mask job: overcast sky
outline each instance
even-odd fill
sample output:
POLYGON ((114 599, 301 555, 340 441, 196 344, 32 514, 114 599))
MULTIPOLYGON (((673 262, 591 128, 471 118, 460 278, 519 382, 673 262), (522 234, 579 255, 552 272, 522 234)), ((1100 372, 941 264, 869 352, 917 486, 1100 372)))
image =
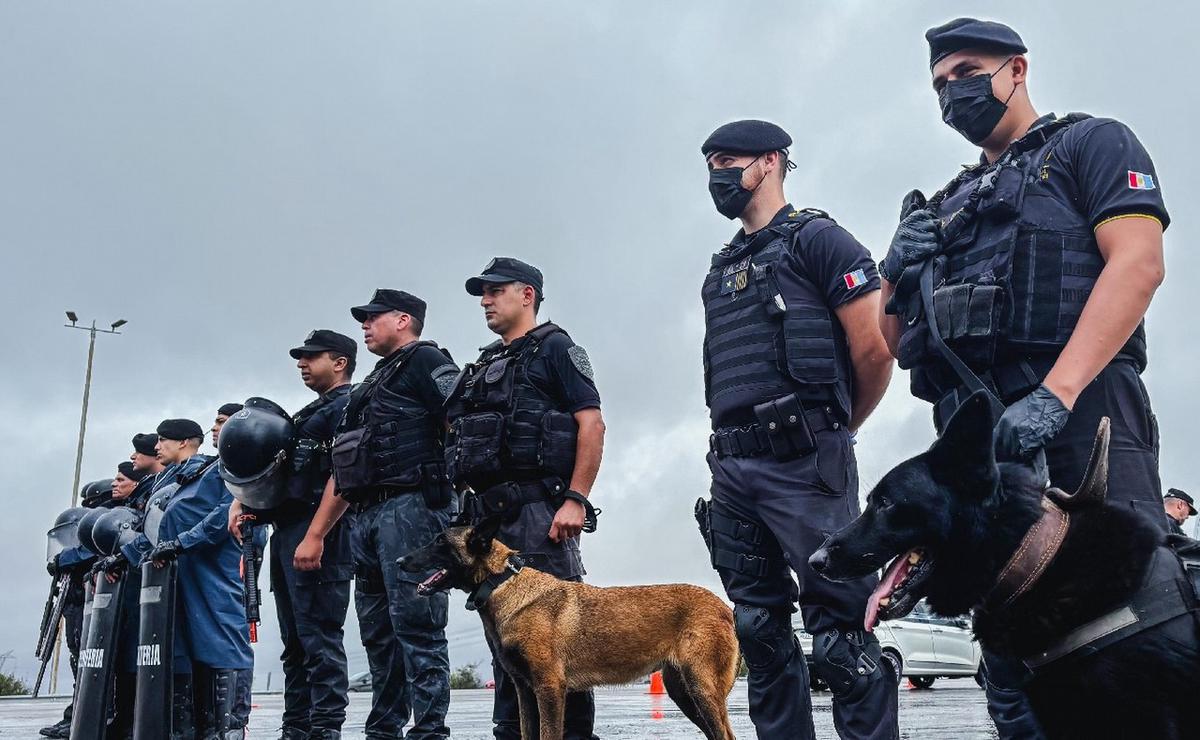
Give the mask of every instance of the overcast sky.
MULTIPOLYGON (((680 2, 4 3, 0 6, 0 240, 5 260, 1 338, 9 356, 0 408, 6 514, 0 517, 0 553, 9 580, 0 612, 0 654, 15 651, 5 668, 31 678, 33 642, 46 588, 44 531, 69 503, 87 335, 61 328, 65 308, 103 324, 127 318, 124 335, 99 337, 82 478, 108 477, 130 451, 129 438, 168 417, 191 417, 207 427, 218 404, 263 394, 294 410, 310 400, 286 351, 316 327, 362 336, 347 310, 380 286, 412 290, 430 303, 426 332, 463 362, 492 338, 462 282, 495 255, 515 255, 541 267, 546 277, 544 317, 562 324, 591 354, 608 424, 606 455, 593 498, 604 510, 598 533, 584 538, 589 580, 601 584, 686 580, 719 589, 691 515, 694 500, 708 491, 699 291, 711 255, 736 229, 711 207, 699 145, 715 126, 733 119, 760 116, 782 124, 795 138, 787 190, 794 205, 825 208, 881 258, 895 225, 901 195, 916 186, 934 192, 978 153, 941 122, 929 81, 924 29, 965 13, 992 14, 998 5, 960 2, 680 2)), ((1006 3, 1003 16, 1031 47, 1029 89, 1037 110, 1114 116, 1132 126, 1154 158, 1173 223, 1166 237, 1168 277, 1149 314, 1149 385, 1161 426, 1163 484, 1194 490, 1196 313, 1193 309, 1197 227, 1188 210, 1198 199, 1195 129, 1194 7, 1094 2, 1006 3)), ((910 398, 900 372, 857 446, 865 491, 888 468, 932 441, 928 408, 910 398)), ((486 657, 477 621, 456 595, 451 607, 452 666, 486 657)), ((273 609, 264 608, 258 687, 281 684, 273 609)), ((366 667, 352 616, 346 636, 354 670, 366 667)))

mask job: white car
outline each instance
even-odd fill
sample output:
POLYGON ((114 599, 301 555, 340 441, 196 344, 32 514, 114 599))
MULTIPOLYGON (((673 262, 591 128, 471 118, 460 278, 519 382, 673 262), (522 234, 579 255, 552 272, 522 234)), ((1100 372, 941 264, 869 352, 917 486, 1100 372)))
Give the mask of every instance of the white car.
MULTIPOLYGON (((982 652, 971 634, 969 618, 947 618, 933 615, 922 600, 906 618, 879 623, 874 632, 880 642, 884 654, 899 677, 907 677, 919 688, 929 688, 937 677, 978 677, 982 652)), ((810 664, 812 659, 812 636, 803 630, 797 616, 794 628, 810 664)), ((824 688, 810 669, 814 691, 824 688)))

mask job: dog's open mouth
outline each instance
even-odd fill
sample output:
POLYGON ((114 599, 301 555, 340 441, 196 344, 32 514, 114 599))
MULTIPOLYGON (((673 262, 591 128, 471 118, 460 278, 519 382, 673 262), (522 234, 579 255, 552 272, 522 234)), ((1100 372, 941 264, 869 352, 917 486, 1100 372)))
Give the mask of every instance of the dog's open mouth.
POLYGON ((449 573, 447 569, 440 569, 428 578, 418 584, 416 590, 418 595, 423 596, 428 596, 438 592, 443 588, 448 578, 449 573))
POLYGON ((868 601, 863 627, 870 632, 879 621, 899 618, 909 614, 924 594, 922 587, 934 570, 934 561, 925 555, 924 550, 920 548, 914 548, 891 562, 884 573, 868 601))

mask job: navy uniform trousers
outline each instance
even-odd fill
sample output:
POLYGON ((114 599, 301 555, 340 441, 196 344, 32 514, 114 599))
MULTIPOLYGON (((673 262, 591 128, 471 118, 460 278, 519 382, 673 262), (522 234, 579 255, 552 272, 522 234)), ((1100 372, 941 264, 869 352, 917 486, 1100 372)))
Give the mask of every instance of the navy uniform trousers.
POLYGON ((395 560, 431 542, 454 518, 457 508, 452 504, 436 511, 428 508, 420 491, 400 494, 356 513, 352 541, 357 569, 355 599, 362 642, 366 650, 372 678, 372 707, 365 725, 366 738, 409 738, 413 740, 450 737, 445 721, 449 700, 449 661, 445 630, 448 614, 448 594, 441 593, 426 597, 417 595, 416 586, 430 574, 403 573, 397 568, 395 560), (414 724, 406 735, 401 732, 411 714, 414 724))
MULTIPOLYGON (((311 517, 299 517, 275 522, 270 548, 271 566, 270 575, 283 645, 284 699, 283 728, 303 731, 331 729, 340 730, 345 720, 348 697, 348 677, 343 628, 350 600, 350 580, 319 581, 318 573, 302 573, 294 568, 293 557, 311 522, 311 517)), ((340 535, 336 528, 345 528, 349 522, 338 522, 326 543, 340 535)), ((326 553, 326 559, 336 554, 326 553)))
MULTIPOLYGON (((862 631, 867 600, 878 579, 874 576, 843 583, 830 582, 813 572, 807 560, 829 534, 843 527, 859 515, 857 468, 845 429, 816 432, 817 450, 796 460, 780 461, 770 455, 717 457, 713 452, 707 458, 712 473, 711 508, 713 516, 746 523, 735 537, 714 527, 711 535, 714 549, 751 558, 748 563, 764 563, 767 572, 760 574, 747 567, 716 566, 726 591, 737 609, 758 613, 763 640, 747 639, 739 629, 739 641, 748 666, 749 711, 760 738, 814 738, 809 674, 805 657, 797 645, 785 663, 777 659, 782 646, 792 645, 790 620, 794 602, 799 602, 806 631, 814 635, 834 629, 843 633, 862 631)), ((891 668, 885 663, 865 687, 832 701, 835 726, 841 738, 897 738, 897 685, 891 668)))

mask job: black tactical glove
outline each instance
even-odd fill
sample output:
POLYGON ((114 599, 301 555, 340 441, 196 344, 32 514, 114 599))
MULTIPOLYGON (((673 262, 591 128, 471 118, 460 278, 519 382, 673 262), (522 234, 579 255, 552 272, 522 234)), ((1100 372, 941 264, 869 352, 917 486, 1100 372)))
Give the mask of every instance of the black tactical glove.
POLYGON ((127 559, 123 553, 119 553, 102 558, 98 561, 93 568, 93 572, 103 572, 110 575, 114 575, 118 573, 126 567, 128 563, 127 559))
POLYGON ((158 564, 165 563, 175 559, 185 551, 178 538, 177 539, 161 542, 149 553, 148 559, 158 564))
POLYGON ((60 569, 58 562, 59 555, 55 554, 47 563, 47 571, 51 577, 56 577, 59 575, 60 569))
POLYGON ((1070 412, 1058 397, 1044 385, 1039 385, 1035 390, 1006 409, 1000 418, 994 432, 995 446, 997 461, 1031 461, 1066 425, 1070 412))
POLYGON ((933 211, 927 208, 921 208, 910 213, 901 220, 892 240, 887 254, 879 265, 879 273, 892 284, 897 283, 906 267, 922 262, 937 253, 940 247, 940 230, 939 221, 933 211))

